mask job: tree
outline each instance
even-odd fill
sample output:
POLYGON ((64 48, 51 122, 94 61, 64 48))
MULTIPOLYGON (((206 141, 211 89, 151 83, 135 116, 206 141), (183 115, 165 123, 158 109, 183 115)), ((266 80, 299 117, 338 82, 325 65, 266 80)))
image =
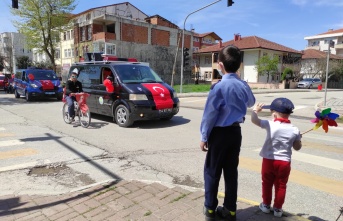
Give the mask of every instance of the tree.
POLYGON ((25 69, 29 67, 30 65, 31 67, 31 63, 32 63, 29 58, 28 56, 20 56, 16 58, 16 64, 18 69, 25 69))
POLYGON ((285 68, 282 74, 281 79, 282 80, 288 80, 293 78, 293 71, 292 69, 287 67, 288 68, 285 68))
MULTIPOLYGON (((322 81, 325 81, 326 75, 327 62, 327 58, 322 58, 318 59, 303 59, 302 64, 301 73, 302 77, 306 76, 307 77, 313 78, 318 77, 316 78, 321 78, 322 81)), ((330 59, 329 62, 329 68, 328 72, 331 74, 335 71, 338 75, 340 71, 341 60, 334 59, 330 59)))
POLYGON ((343 60, 332 60, 331 62, 330 60, 329 66, 330 64, 329 69, 331 65, 331 68, 329 80, 331 77, 332 79, 336 79, 338 81, 342 79, 343 79, 343 60))
POLYGON ((12 14, 21 18, 20 20, 14 21, 14 24, 17 28, 19 32, 26 36, 26 40, 29 48, 33 49, 33 48, 37 49, 39 53, 45 53, 49 58, 55 70, 55 49, 59 40, 59 35, 66 27, 69 21, 71 13, 75 8, 74 0, 19 0, 20 5, 19 9, 12 9, 12 14))
POLYGON ((266 55, 264 55, 257 60, 255 64, 255 70, 257 70, 258 74, 261 76, 267 75, 267 82, 268 84, 269 80, 270 75, 274 75, 277 74, 278 70, 279 57, 275 56, 272 59, 270 56, 266 55))
POLYGON ((4 71, 2 70, 6 67, 4 66, 5 58, 2 56, 0 56, 0 71, 4 71))

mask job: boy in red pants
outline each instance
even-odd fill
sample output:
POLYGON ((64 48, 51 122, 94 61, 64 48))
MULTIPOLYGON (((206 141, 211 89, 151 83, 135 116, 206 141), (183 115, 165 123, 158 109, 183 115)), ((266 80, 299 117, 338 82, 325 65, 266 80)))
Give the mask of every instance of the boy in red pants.
POLYGON ((260 152, 260 156, 263 157, 262 168, 262 195, 263 201, 259 206, 262 212, 267 213, 271 212, 272 190, 274 185, 275 193, 273 209, 274 211, 274 216, 281 217, 283 212, 282 207, 285 199, 286 191, 286 187, 291 168, 291 161, 292 147, 296 150, 300 150, 302 146, 301 143, 301 136, 298 128, 291 124, 289 118, 290 114, 293 113, 294 105, 288 98, 277 98, 267 107, 260 103, 255 106, 251 115, 251 121, 258 126, 259 126, 267 131, 267 136, 263 146, 260 152), (256 114, 262 110, 262 108, 271 110, 273 119, 271 120, 261 120, 256 114))

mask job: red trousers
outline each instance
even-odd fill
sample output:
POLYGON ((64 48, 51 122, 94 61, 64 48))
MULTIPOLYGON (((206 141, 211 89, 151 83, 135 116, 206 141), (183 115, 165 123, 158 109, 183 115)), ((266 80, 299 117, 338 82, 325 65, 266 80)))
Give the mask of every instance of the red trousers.
POLYGON ((271 205, 272 197, 272 190, 274 185, 275 190, 275 194, 274 203, 273 207, 276 208, 281 209, 283 204, 284 204, 286 192, 286 188, 291 168, 289 161, 274 160, 263 158, 261 175, 262 173, 262 193, 263 203, 267 205, 271 205))

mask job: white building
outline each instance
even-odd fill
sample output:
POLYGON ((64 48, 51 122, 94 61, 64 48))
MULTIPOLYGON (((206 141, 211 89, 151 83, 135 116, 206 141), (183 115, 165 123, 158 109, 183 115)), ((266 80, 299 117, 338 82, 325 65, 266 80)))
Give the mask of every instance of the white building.
POLYGON ((17 58, 21 56, 27 56, 31 61, 33 57, 33 55, 31 50, 27 48, 26 43, 25 37, 22 34, 13 32, 3 32, 5 33, 0 33, 0 56, 4 58, 4 63, 5 69, 1 72, 6 73, 16 72, 17 67, 15 58, 17 58))
POLYGON ((330 51, 333 54, 343 56, 343 28, 335 30, 331 29, 325 33, 319 34, 313 36, 305 37, 304 39, 308 41, 308 46, 307 44, 306 50, 309 49, 313 49, 321 51, 327 51, 328 49, 330 40, 334 42, 334 48, 331 48, 330 51))
POLYGON ((242 63, 240 68, 238 71, 242 79, 250 83, 267 83, 267 75, 259 75, 256 69, 256 61, 263 56, 267 55, 270 57, 279 57, 278 74, 274 76, 270 76, 268 83, 279 82, 281 78, 282 68, 282 63, 287 63, 291 58, 300 59, 302 54, 301 52, 256 36, 241 37, 241 36, 235 33, 234 39, 226 42, 220 42, 219 44, 200 49, 195 54, 199 57, 200 63, 200 80, 208 81, 211 82, 216 81, 221 78, 217 70, 217 57, 220 50, 224 47, 230 45, 234 45, 242 51, 242 63))

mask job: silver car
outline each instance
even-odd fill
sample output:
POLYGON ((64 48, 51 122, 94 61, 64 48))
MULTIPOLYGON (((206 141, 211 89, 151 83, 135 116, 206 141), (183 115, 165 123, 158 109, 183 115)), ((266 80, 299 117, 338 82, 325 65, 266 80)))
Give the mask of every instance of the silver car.
POLYGON ((318 88, 318 86, 322 84, 322 81, 318 78, 304 78, 303 80, 299 81, 297 87, 300 88, 307 88, 309 89, 314 88, 318 88))

